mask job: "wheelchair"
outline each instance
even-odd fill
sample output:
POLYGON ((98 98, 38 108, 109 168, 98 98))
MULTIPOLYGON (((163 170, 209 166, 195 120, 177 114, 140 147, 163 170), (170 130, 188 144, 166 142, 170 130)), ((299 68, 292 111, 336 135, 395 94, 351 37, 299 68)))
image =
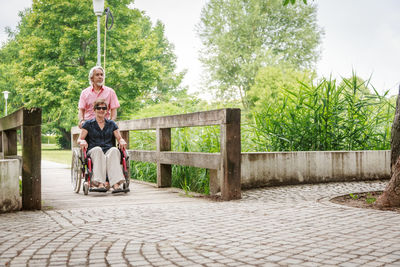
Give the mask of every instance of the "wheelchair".
MULTIPOLYGON (((104 190, 100 190, 101 188, 92 187, 91 183, 92 175, 93 175, 92 171, 93 163, 91 158, 87 154, 87 149, 73 148, 72 162, 71 169, 71 184, 74 192, 79 193, 81 186, 85 196, 90 192, 107 192, 108 189, 104 190)), ((129 158, 127 154, 125 149, 119 149, 121 154, 121 161, 120 161, 125 181, 123 184, 123 188, 120 192, 128 193, 130 191, 129 187, 130 181, 129 162, 129 158)), ((108 178, 106 180, 108 183, 108 178)))

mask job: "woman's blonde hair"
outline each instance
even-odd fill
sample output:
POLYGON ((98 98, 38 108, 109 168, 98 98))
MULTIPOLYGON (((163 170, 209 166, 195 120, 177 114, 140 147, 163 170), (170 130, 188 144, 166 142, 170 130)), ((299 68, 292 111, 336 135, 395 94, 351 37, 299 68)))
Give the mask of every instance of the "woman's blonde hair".
POLYGON ((96 107, 97 107, 102 104, 104 104, 107 108, 108 106, 105 99, 101 98, 99 98, 95 100, 93 104, 93 108, 96 109, 96 107))

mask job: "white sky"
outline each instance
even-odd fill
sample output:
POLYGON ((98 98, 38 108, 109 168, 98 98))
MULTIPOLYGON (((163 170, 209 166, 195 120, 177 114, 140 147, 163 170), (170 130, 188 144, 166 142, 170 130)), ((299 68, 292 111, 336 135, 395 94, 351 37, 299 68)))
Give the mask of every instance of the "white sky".
MULTIPOLYGON (((349 77, 354 69, 361 78, 368 79, 372 74, 371 83, 381 92, 391 88, 391 94, 397 94, 400 80, 400 67, 396 66, 400 63, 400 0, 314 0, 318 5, 318 15, 319 25, 325 29, 325 35, 322 45, 322 57, 317 66, 319 75, 327 76, 331 74, 335 77, 349 77)), ((200 12, 207 0, 136 0, 134 6, 145 11, 146 15, 150 16, 153 22, 160 20, 165 24, 166 36, 175 46, 175 52, 178 58, 178 70, 188 69, 184 84, 189 85, 191 92, 200 90, 200 85, 202 69, 198 59, 198 51, 200 43, 194 29, 200 18, 200 12)), ((6 38, 4 31, 4 26, 16 27, 18 20, 17 12, 31 5, 31 0, 0 0, 0 42, 4 42, 6 38)))
POLYGON ((322 58, 318 65, 318 74, 328 76, 331 72, 334 77, 338 77, 342 76, 347 77, 351 75, 353 68, 359 77, 366 79, 372 75, 371 82, 373 86, 381 92, 385 90, 391 89, 390 94, 397 94, 400 80, 400 1, 396 0, 318 0, 318 14, 319 24, 324 28, 326 34, 322 46, 322 58))

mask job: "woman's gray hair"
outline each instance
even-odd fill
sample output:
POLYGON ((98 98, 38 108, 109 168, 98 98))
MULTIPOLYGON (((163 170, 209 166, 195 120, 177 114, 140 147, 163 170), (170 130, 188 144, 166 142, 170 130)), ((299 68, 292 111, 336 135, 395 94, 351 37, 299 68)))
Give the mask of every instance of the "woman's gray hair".
POLYGON ((92 78, 94 74, 94 70, 98 69, 102 70, 102 71, 104 75, 105 78, 105 73, 104 69, 100 66, 96 66, 92 68, 91 69, 89 73, 89 85, 92 85, 91 77, 92 78))

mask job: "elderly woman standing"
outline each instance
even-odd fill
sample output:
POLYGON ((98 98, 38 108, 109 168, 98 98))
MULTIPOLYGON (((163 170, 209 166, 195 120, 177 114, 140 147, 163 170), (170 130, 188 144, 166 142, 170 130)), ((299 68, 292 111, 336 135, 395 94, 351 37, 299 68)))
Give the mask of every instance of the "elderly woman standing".
POLYGON ((78 140, 81 148, 87 148, 88 154, 92 158, 93 166, 93 177, 92 181, 93 185, 101 189, 105 188, 106 177, 108 174, 109 181, 114 190, 113 192, 121 191, 120 187, 125 180, 120 163, 120 151, 113 145, 116 138, 121 149, 126 148, 127 144, 125 140, 122 137, 115 122, 105 118, 107 107, 105 99, 97 99, 94 103, 95 118, 87 121, 82 126, 82 130, 78 140))

